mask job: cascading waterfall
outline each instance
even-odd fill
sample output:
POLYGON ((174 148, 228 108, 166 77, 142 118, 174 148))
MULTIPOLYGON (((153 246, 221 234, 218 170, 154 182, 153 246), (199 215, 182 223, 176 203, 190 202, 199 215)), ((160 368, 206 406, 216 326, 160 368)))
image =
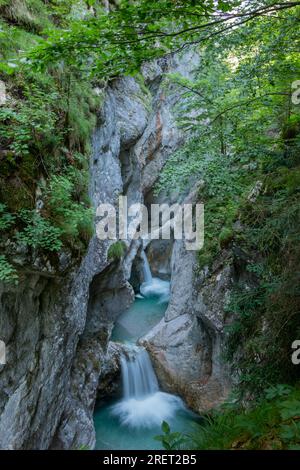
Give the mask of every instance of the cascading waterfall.
POLYGON ((154 436, 161 433, 161 421, 167 421, 175 431, 184 431, 194 419, 179 397, 160 391, 158 383, 149 355, 144 348, 136 345, 137 341, 151 330, 163 317, 169 296, 169 282, 153 277, 146 255, 143 251, 142 256, 144 263, 144 282, 139 289, 142 295, 138 295, 132 306, 121 315, 115 325, 112 335, 113 341, 123 342, 125 352, 121 358, 121 368, 123 387, 122 398, 112 404, 102 407, 95 414, 95 426, 97 434, 96 449, 160 449, 161 445, 154 440, 154 436))
POLYGON ((159 389, 157 380, 148 354, 144 349, 140 349, 136 355, 128 358, 124 356, 121 359, 121 365, 123 388, 123 394, 125 399, 128 399, 132 397, 139 399, 143 398, 148 395, 157 392, 159 389))
POLYGON ((153 281, 153 279, 150 267, 146 254, 144 250, 143 249, 141 254, 143 261, 143 265, 144 283, 146 283, 151 284, 153 281))
MULTIPOLYGON (((181 399, 175 396, 166 393, 160 392, 157 379, 151 363, 150 357, 145 349, 132 346, 127 357, 123 356, 121 359, 121 368, 123 384, 123 399, 113 407, 113 413, 118 416, 123 424, 133 427, 149 427, 161 424, 163 420, 169 419, 175 414, 178 409, 183 407, 181 399)), ((153 278, 147 257, 143 249, 142 254, 144 278, 144 282, 139 289, 141 293, 145 298, 156 297, 161 304, 167 302, 169 298, 169 282, 157 278, 153 278)))
POLYGON ((180 408, 182 410, 184 406, 182 401, 179 397, 159 391, 158 381, 155 374, 147 351, 143 348, 139 348, 135 347, 134 351, 129 353, 129 357, 123 356, 121 360, 121 366, 123 385, 123 399, 111 408, 114 415, 118 416, 122 424, 134 428, 159 426, 163 420, 170 420, 180 408))
POLYGON ((145 297, 149 297, 153 296, 158 297, 160 303, 164 303, 168 302, 169 298, 170 290, 170 283, 159 278, 153 277, 151 271, 150 266, 144 249, 141 254, 143 261, 143 267, 144 281, 140 287, 140 293, 145 297))

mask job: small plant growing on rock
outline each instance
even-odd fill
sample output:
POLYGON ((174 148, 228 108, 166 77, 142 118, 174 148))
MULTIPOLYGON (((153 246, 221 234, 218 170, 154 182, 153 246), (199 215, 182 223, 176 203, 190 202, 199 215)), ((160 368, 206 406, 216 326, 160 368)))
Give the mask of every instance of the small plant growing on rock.
POLYGON ((124 256, 126 249, 126 244, 122 241, 117 241, 110 246, 108 252, 108 260, 113 261, 119 260, 124 256))
POLYGON ((17 272, 11 264, 9 263, 4 255, 0 255, 0 281, 7 282, 13 282, 17 283, 18 277, 17 272))
POLYGON ((182 433, 178 432, 171 432, 171 430, 169 424, 165 421, 163 421, 161 427, 163 434, 161 435, 155 436, 154 439, 161 442, 165 450, 178 450, 182 448, 184 448, 184 443, 186 443, 186 438, 182 433))

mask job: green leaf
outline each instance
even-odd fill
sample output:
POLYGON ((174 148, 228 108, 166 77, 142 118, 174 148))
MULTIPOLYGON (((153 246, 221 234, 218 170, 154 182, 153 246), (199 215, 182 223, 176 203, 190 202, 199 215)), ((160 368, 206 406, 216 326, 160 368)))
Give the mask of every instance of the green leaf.
POLYGON ((162 430, 165 434, 170 434, 170 428, 169 424, 165 421, 163 421, 161 426, 162 430))

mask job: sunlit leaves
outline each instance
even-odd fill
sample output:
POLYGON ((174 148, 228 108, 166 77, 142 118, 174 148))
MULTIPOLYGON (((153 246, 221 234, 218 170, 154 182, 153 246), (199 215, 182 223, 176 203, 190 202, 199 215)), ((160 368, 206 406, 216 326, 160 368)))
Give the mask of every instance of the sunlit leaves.
MULTIPOLYGON (((73 21, 68 29, 64 31, 58 30, 48 31, 48 38, 30 55, 36 67, 43 67, 50 63, 60 60, 83 67, 94 73, 100 73, 105 76, 116 75, 137 70, 143 61, 155 58, 182 45, 183 41, 188 41, 192 39, 194 32, 216 9, 214 2, 207 0, 198 1, 166 0, 142 0, 135 2, 122 0, 118 8, 108 13, 104 11, 100 12, 93 18, 88 17, 79 21, 73 21)), ((220 2, 219 9, 225 11, 230 10, 232 2, 220 2)))

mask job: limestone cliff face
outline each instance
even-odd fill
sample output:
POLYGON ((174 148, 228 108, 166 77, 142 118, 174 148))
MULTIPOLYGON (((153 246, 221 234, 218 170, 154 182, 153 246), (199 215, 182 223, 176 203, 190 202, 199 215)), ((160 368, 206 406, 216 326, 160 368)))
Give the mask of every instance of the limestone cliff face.
MULTIPOLYGON (((112 262, 106 258, 110 242, 92 237, 87 253, 80 266, 67 254, 61 254, 60 267, 52 267, 48 259, 29 259, 22 252, 22 247, 12 247, 24 273, 18 286, 0 285, 0 334, 7 347, 7 364, 0 367, 0 449, 32 449, 93 447, 95 438, 92 415, 101 372, 105 373, 106 351, 112 326, 116 318, 133 300, 133 290, 129 282, 132 264, 140 248, 140 242, 129 240, 125 257, 119 262, 112 262)), ((105 102, 99 114, 98 125, 93 138, 93 153, 90 164, 91 170, 90 196, 95 208, 102 202, 116 204, 120 194, 128 195, 129 203, 143 201, 145 195, 152 187, 168 155, 179 146, 183 138, 175 123, 174 104, 177 99, 176 94, 162 87, 162 77, 165 72, 193 68, 197 59, 190 53, 186 57, 150 64, 142 71, 149 92, 135 78, 127 78, 115 81, 107 88, 105 102)))
POLYGON ((210 268, 206 268, 199 272, 196 251, 186 251, 184 240, 176 240, 173 245, 171 261, 171 292, 170 301, 164 317, 140 342, 149 351, 161 386, 167 391, 180 395, 193 410, 201 414, 221 404, 228 396, 233 384, 237 379, 237 372, 234 364, 229 364, 224 361, 224 356, 226 336, 226 328, 234 319, 227 312, 226 308, 232 290, 242 280, 252 284, 251 276, 246 269, 246 265, 249 261, 247 255, 236 246, 222 250, 210 268))
POLYGON ((192 409, 200 413, 206 411, 219 404, 227 397, 231 384, 230 371, 222 360, 222 352, 224 345, 224 328, 228 322, 224 308, 234 280, 234 267, 224 252, 224 258, 209 272, 204 272, 200 275, 195 275, 196 259, 196 252, 186 251, 184 243, 177 240, 174 244, 171 264, 172 270, 170 303, 164 318, 141 342, 148 350, 151 356, 160 382, 167 391, 181 395, 192 409))
MULTIPOLYGON (((226 307, 230 293, 234 285, 245 272, 234 250, 224 250, 215 261, 210 269, 206 268, 199 274, 197 258, 197 251, 187 251, 184 240, 175 240, 172 250, 171 265, 171 292, 170 301, 164 317, 140 342, 146 347, 152 358, 155 369, 161 385, 165 390, 182 396, 190 407, 197 412, 204 412, 222 403, 227 397, 232 385, 234 375, 232 369, 222 359, 225 341, 225 328, 232 320, 226 312, 226 307)), ((190 191, 184 202, 195 203, 197 199, 197 187, 190 191)), ((162 265, 166 264, 164 259, 162 265)))

